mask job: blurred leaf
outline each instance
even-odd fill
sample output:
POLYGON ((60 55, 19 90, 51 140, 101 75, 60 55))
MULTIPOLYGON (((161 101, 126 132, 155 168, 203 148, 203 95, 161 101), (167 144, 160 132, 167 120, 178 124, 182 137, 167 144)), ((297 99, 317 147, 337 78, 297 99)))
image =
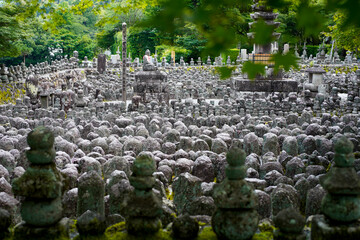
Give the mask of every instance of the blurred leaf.
POLYGON ((325 17, 320 13, 320 8, 316 6, 310 6, 308 0, 304 0, 306 1, 302 1, 298 8, 297 15, 297 24, 298 28, 303 29, 304 29, 305 36, 312 36, 317 37, 322 30, 324 30, 326 21, 325 17))
POLYGON ((231 67, 225 66, 223 67, 215 67, 215 73, 219 74, 221 80, 229 79, 231 77, 232 73, 236 68, 237 67, 231 67))
POLYGON ((143 27, 152 27, 156 26, 159 31, 165 32, 173 34, 178 27, 182 25, 186 16, 187 4, 186 0, 177 0, 175 1, 171 0, 167 0, 162 2, 161 9, 153 16, 141 22, 138 26, 143 27))
POLYGON ((284 69, 285 71, 289 71, 291 67, 298 68, 298 64, 297 62, 299 59, 293 54, 289 52, 288 53, 284 55, 280 53, 273 55, 272 60, 276 62, 275 63, 274 70, 276 74, 280 69, 284 69))
POLYGON ((359 12, 360 8, 360 1, 358 0, 327 0, 327 6, 328 10, 336 11, 339 10, 344 10, 346 14, 345 15, 345 20, 343 25, 342 26, 343 28, 347 28, 351 26, 360 27, 360 16, 359 12))
POLYGON ((273 41, 274 39, 273 34, 275 27, 267 24, 265 24, 267 23, 261 20, 258 21, 252 25, 252 29, 254 30, 254 40, 253 38, 254 43, 262 45, 267 44, 273 41))
POLYGON ((272 8, 280 9, 286 7, 290 5, 290 2, 289 2, 285 0, 267 0, 267 6, 271 7, 272 8))
POLYGON ((265 75, 265 65, 261 64, 257 64, 250 62, 252 61, 248 61, 244 63, 242 70, 243 73, 247 73, 249 79, 255 79, 256 76, 261 75, 265 75))

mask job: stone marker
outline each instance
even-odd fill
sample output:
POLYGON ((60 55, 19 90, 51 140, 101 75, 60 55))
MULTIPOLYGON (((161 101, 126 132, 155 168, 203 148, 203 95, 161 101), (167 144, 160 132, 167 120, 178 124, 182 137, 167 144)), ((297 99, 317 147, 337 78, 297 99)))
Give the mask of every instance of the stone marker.
POLYGON ((103 74, 106 70, 106 55, 104 54, 99 54, 98 57, 97 65, 97 69, 100 74, 103 74))
POLYGON ((85 173, 78 179, 78 193, 77 212, 79 217, 76 225, 77 225, 78 230, 81 235, 87 235, 91 234, 94 235, 103 233, 105 229, 105 209, 104 200, 105 188, 104 183, 101 177, 96 171, 92 170, 85 173))

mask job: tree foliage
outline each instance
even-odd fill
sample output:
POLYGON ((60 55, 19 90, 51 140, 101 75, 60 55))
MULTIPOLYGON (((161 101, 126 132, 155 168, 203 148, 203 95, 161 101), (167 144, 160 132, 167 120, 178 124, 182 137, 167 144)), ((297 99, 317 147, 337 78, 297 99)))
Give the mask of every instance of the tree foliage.
POLYGON ((331 37, 335 40, 338 47, 343 48, 346 50, 355 51, 357 51, 356 52, 360 50, 360 27, 347 28, 343 29, 342 26, 344 26, 345 22, 345 15, 343 12, 339 11, 334 16, 334 21, 335 25, 329 26, 330 32, 326 35, 331 37))
MULTIPOLYGON (((252 0, 109 0, 105 1, 97 0, 5 0, 0 3, 0 54, 2 62, 11 60, 3 57, 19 57, 11 59, 16 63, 26 56, 27 63, 39 62, 46 59, 49 47, 60 46, 64 51, 64 55, 71 55, 73 50, 78 50, 81 59, 86 56, 90 59, 102 50, 109 49, 114 53, 121 44, 122 22, 126 22, 128 27, 128 51, 135 57, 142 57, 146 49, 153 51, 158 48, 158 55, 169 57, 169 51, 176 49, 178 57, 183 56, 186 61, 201 56, 204 60, 209 55, 213 57, 226 53, 241 43, 241 47, 250 50, 253 43, 265 44, 273 41, 271 27, 260 21, 249 30, 248 23, 252 21, 250 17, 252 0), (253 41, 249 40, 245 34, 252 30, 255 34, 253 41)), ((359 49, 359 40, 360 16, 357 12, 360 7, 360 0, 261 0, 278 13, 281 24, 277 31, 281 33, 280 43, 301 44, 305 41, 315 46, 321 42, 320 32, 330 31, 326 35, 336 40, 339 47, 354 51, 359 49), (332 25, 328 30, 326 25, 332 25)), ((279 55, 274 58, 276 69, 293 67, 296 62, 293 55, 279 55)), ((252 76, 264 72, 264 66, 254 66, 249 64, 242 69, 252 76)))

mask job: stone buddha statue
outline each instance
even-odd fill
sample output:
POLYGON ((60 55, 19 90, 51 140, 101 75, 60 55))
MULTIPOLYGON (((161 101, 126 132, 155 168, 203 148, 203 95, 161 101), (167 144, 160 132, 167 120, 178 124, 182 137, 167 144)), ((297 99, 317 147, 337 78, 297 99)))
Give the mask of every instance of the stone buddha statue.
POLYGON ((157 69, 157 68, 154 64, 151 56, 150 55, 150 50, 146 50, 145 54, 143 58, 143 71, 156 71, 157 69))

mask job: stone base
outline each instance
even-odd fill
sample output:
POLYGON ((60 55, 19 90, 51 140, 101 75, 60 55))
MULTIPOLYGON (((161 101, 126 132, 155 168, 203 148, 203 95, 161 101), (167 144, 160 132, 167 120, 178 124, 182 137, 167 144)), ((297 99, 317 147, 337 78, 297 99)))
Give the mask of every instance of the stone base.
POLYGON ((234 89, 238 91, 260 92, 297 92, 298 90, 298 85, 297 81, 291 80, 259 80, 239 79, 235 79, 234 82, 234 89))
POLYGON ((252 238, 256 231, 258 227, 258 223, 259 221, 257 211, 253 209, 246 210, 242 209, 222 209, 218 208, 212 217, 212 223, 213 229, 219 240, 220 239, 243 240, 248 240, 252 238))
POLYGON ((298 234, 285 233, 281 232, 278 230, 277 229, 274 233, 274 240, 304 240, 306 239, 306 235, 304 233, 298 234))
POLYGON ((24 222, 22 222, 15 226, 14 231, 14 240, 45 240, 54 239, 69 238, 69 220, 68 218, 64 218, 56 224, 51 226, 43 227, 34 227, 29 225, 24 222))
POLYGON ((157 218, 148 218, 144 217, 142 218, 130 217, 126 222, 126 228, 129 234, 134 235, 142 235, 153 234, 157 232, 161 229, 161 221, 157 218))
POLYGON ((340 240, 360 239, 360 222, 359 220, 355 222, 351 223, 341 223, 343 225, 330 223, 329 220, 325 219, 324 215, 315 215, 312 220, 311 235, 311 239, 322 240, 340 240))

